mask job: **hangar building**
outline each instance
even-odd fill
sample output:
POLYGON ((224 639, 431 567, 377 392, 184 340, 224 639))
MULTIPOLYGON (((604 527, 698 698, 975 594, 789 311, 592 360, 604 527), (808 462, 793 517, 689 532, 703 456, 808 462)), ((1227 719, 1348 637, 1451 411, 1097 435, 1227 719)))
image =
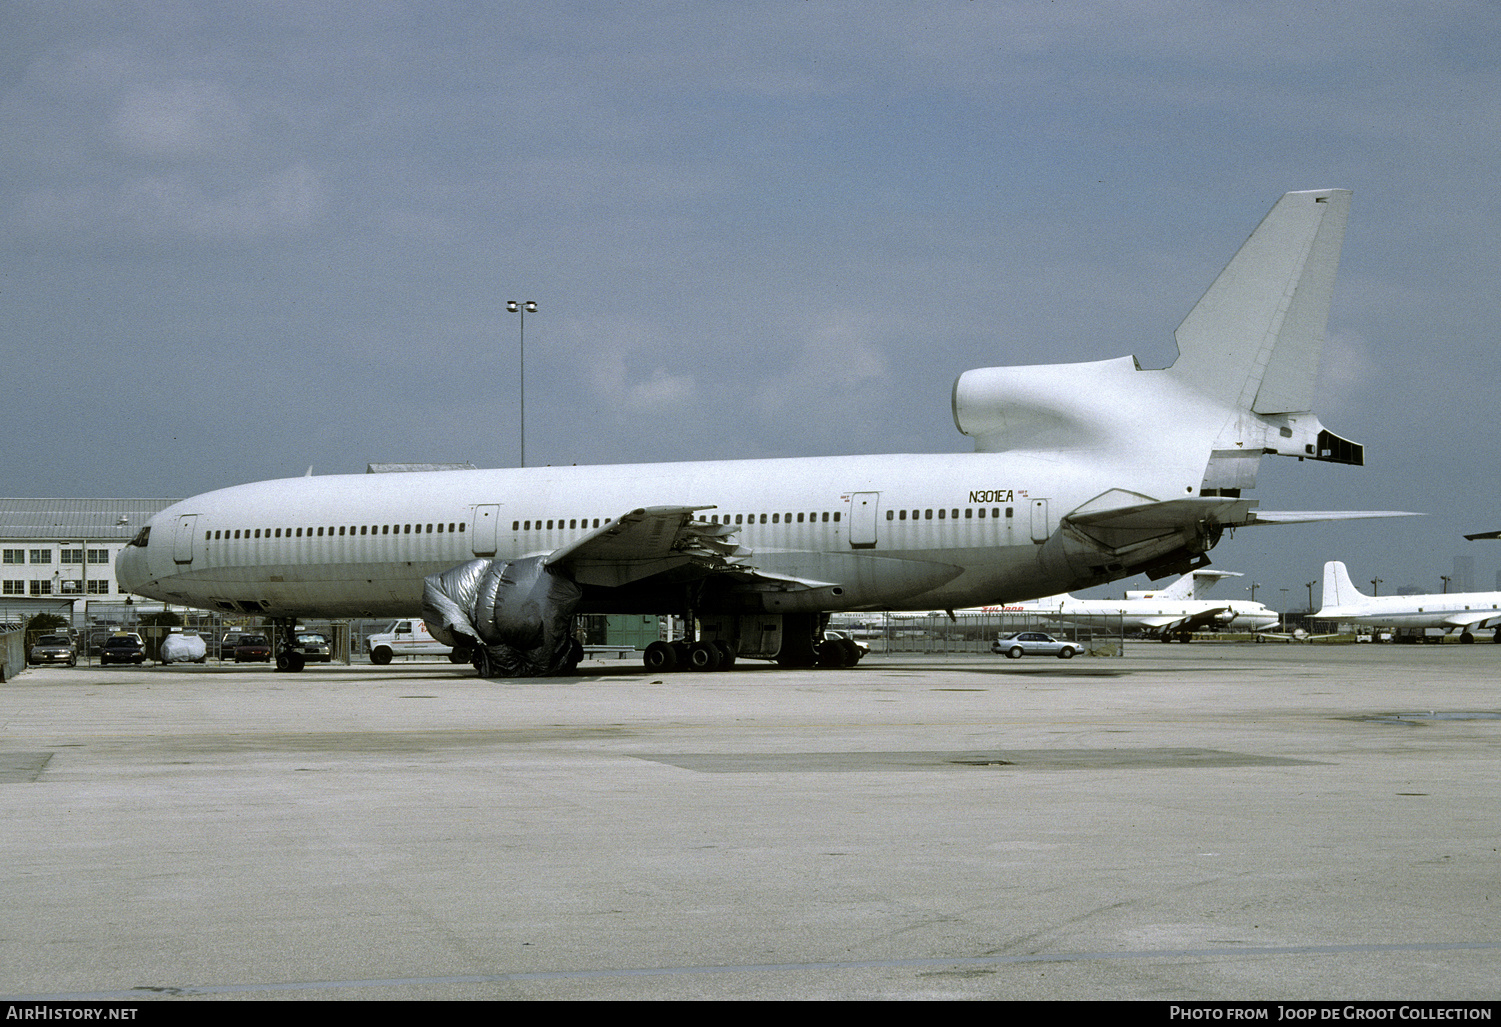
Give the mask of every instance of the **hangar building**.
POLYGON ((76 499, 52 498, 24 499, 0 498, 0 622, 17 623, 41 612, 69 616, 86 602, 123 603, 129 598, 114 578, 114 558, 155 513, 175 503, 177 499, 76 499))

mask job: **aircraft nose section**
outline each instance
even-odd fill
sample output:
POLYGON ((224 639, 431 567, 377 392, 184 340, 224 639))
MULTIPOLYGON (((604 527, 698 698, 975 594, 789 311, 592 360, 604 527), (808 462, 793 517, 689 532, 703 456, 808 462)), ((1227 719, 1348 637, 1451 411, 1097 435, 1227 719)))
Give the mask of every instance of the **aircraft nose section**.
POLYGON ((121 551, 117 558, 115 566, 115 576, 121 590, 128 592, 140 592, 147 579, 147 564, 145 551, 138 546, 130 545, 121 551))

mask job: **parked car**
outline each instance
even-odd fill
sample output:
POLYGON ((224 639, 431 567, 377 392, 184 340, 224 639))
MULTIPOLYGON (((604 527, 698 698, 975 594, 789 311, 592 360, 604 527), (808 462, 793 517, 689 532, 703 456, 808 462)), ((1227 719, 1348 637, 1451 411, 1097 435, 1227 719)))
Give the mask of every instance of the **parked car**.
POLYGON ((51 634, 38 637, 28 654, 28 663, 35 665, 53 663, 63 663, 69 666, 75 666, 77 661, 77 650, 72 640, 68 635, 51 634))
POLYGON ((125 663, 144 664, 146 657, 145 647, 139 634, 132 632, 120 632, 110 636, 101 647, 99 657, 101 666, 112 663, 125 663))
POLYGON ((1000 636, 991 647, 992 653, 1003 654, 1009 658, 1016 659, 1026 655, 1049 655, 1067 659, 1085 652, 1085 648, 1077 643, 1058 640, 1045 633, 1029 631, 1000 636))
POLYGON ((236 649, 242 637, 257 634, 252 630, 237 628, 231 628, 225 632, 216 645, 210 646, 211 654, 221 660, 229 660, 234 658, 236 649))
POLYGON ((302 652, 305 662, 331 662, 331 643, 326 636, 318 632, 298 631, 295 635, 296 648, 302 652))
POLYGON ((247 662, 270 662, 272 653, 271 645, 265 635, 251 634, 242 634, 237 637, 233 651, 233 658, 236 663, 247 662))
POLYGON ((204 663, 207 658, 207 641, 195 632, 171 632, 162 640, 159 650, 159 658, 162 663, 187 662, 204 663))

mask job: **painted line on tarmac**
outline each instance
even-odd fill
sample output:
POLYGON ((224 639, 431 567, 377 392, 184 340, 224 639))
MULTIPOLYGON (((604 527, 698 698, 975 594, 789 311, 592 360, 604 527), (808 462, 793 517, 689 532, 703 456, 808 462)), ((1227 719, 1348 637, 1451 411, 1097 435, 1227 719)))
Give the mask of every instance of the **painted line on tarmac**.
POLYGON ((209 986, 145 986, 113 991, 0 996, 0 1002, 29 1002, 125 1001, 154 997, 188 997, 258 993, 281 993, 317 990, 508 983, 576 979, 618 979, 658 976, 685 976, 728 973, 811 972, 854 969, 906 969, 995 966, 1040 963, 1261 956, 1367 954, 1497 951, 1501 942, 1456 942, 1293 946, 1116 951, 969 957, 712 965, 651 968, 547 971, 420 977, 385 978, 209 986))

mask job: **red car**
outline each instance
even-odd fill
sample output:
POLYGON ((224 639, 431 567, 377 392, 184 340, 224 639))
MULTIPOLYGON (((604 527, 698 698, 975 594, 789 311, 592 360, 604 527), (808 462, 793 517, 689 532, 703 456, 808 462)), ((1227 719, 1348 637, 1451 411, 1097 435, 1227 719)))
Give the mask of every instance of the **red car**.
POLYGON ((268 640, 264 635, 247 635, 240 636, 234 649, 234 659, 236 663, 245 662, 270 662, 272 650, 268 640))

